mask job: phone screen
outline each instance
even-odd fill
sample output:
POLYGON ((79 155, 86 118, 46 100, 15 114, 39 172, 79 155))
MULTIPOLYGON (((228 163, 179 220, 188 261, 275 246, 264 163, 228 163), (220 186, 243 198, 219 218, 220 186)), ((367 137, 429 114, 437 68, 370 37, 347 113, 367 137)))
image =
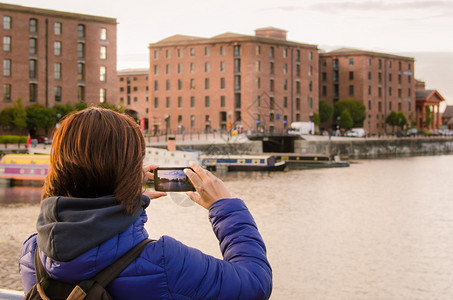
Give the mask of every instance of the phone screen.
POLYGON ((173 167, 171 168, 158 168, 154 170, 154 187, 156 191, 160 191, 169 192, 173 191, 177 192, 190 191, 195 191, 194 187, 188 178, 182 171, 188 167, 173 167))

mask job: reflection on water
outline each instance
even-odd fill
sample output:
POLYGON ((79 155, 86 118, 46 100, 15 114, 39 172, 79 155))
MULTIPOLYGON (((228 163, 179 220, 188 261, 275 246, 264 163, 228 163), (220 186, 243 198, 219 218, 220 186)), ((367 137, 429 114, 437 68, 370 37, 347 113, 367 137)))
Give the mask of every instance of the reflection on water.
MULTIPOLYGON (((274 273, 274 289, 272 299, 451 299, 453 294, 453 186, 450 182, 453 156, 432 156, 377 160, 363 160, 353 164, 349 168, 300 170, 270 173, 231 173, 222 177, 234 196, 242 197, 251 210, 267 246, 268 254, 274 273)), ((166 234, 216 257, 221 257, 205 210, 196 205, 181 206, 171 196, 153 200, 147 210, 149 219, 146 228, 153 238, 166 234)), ((5 188, 0 188, 0 202, 4 202, 5 188)), ((8 197, 15 197, 14 192, 9 191, 8 197)))
POLYGON ((25 203, 32 204, 36 204, 40 202, 41 198, 42 182, 38 182, 26 181, 25 182, 19 181, 15 182, 12 186, 9 181, 4 179, 0 179, 0 205, 5 204, 21 204, 25 203))

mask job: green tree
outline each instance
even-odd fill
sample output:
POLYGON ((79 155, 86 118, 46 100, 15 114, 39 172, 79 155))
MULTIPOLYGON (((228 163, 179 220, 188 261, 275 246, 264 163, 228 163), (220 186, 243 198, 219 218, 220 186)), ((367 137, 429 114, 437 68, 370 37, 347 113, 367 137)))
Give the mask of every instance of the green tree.
POLYGON ((56 104, 52 107, 55 112, 56 117, 57 115, 57 119, 61 119, 62 118, 68 114, 74 111, 75 111, 75 107, 72 105, 68 103, 68 104, 61 105, 63 104, 56 104))
POLYGON ((320 124, 320 115, 316 113, 314 113, 311 119, 312 122, 317 126, 321 125, 320 124))
POLYGON ((392 132, 395 126, 400 127, 400 129, 404 129, 403 128, 407 123, 407 119, 403 112, 399 112, 391 111, 389 115, 388 115, 386 119, 386 123, 392 126, 392 132))
POLYGON ((36 132, 40 128, 44 128, 47 134, 47 129, 54 126, 56 122, 57 118, 55 110, 42 106, 38 104, 28 106, 25 110, 26 112, 26 118, 27 128, 32 132, 36 132))
POLYGON ((82 110, 88 107, 89 106, 86 102, 82 101, 78 102, 75 105, 75 110, 78 111, 82 110))
POLYGON ((354 122, 348 110, 346 109, 341 113, 340 120, 340 127, 345 129, 348 130, 353 127, 354 123, 354 122))
POLYGON ((357 100, 351 100, 345 99, 347 100, 341 100, 335 103, 334 108, 334 116, 335 118, 339 116, 343 113, 344 109, 348 111, 353 121, 353 126, 356 127, 363 127, 363 123, 366 117, 366 109, 362 102, 357 100))
POLYGON ((424 122, 426 127, 429 127, 433 122, 433 118, 430 107, 428 106, 426 106, 425 109, 425 118, 424 122))
POLYGON ((320 100, 319 103, 319 111, 320 123, 323 123, 329 120, 333 115, 334 110, 332 105, 328 102, 324 100, 320 100))
POLYGON ((22 106, 22 102, 20 98, 14 102, 12 106, 6 108, 0 112, 0 125, 6 130, 20 129, 19 130, 26 128, 26 113, 22 106))

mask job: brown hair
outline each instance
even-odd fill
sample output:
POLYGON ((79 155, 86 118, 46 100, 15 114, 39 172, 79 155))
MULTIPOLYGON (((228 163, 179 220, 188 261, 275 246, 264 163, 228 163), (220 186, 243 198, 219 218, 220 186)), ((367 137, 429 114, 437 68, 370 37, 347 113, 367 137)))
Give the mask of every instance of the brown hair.
POLYGON ((110 195, 114 195, 117 202, 122 205, 124 213, 130 215, 136 212, 141 202, 142 186, 144 178, 143 169, 143 162, 145 154, 145 141, 138 125, 129 117, 111 110, 94 107, 91 107, 68 116, 54 134, 50 156, 50 169, 43 188, 42 199, 52 196, 64 196, 69 197, 92 198, 110 195))

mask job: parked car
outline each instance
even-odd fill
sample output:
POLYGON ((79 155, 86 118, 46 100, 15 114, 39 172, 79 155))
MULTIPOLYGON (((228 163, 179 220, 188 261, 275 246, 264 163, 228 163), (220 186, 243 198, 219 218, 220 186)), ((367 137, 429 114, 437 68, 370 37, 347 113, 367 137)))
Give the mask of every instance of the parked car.
POLYGON ((47 137, 43 136, 35 136, 31 138, 37 140, 37 143, 47 143, 45 142, 49 139, 47 137))
POLYGON ((411 128, 407 130, 406 135, 409 136, 417 136, 418 134, 418 129, 416 128, 411 128))
POLYGON ((346 131, 345 136, 352 137, 364 137, 366 136, 366 132, 364 128, 353 128, 350 130, 346 131))

